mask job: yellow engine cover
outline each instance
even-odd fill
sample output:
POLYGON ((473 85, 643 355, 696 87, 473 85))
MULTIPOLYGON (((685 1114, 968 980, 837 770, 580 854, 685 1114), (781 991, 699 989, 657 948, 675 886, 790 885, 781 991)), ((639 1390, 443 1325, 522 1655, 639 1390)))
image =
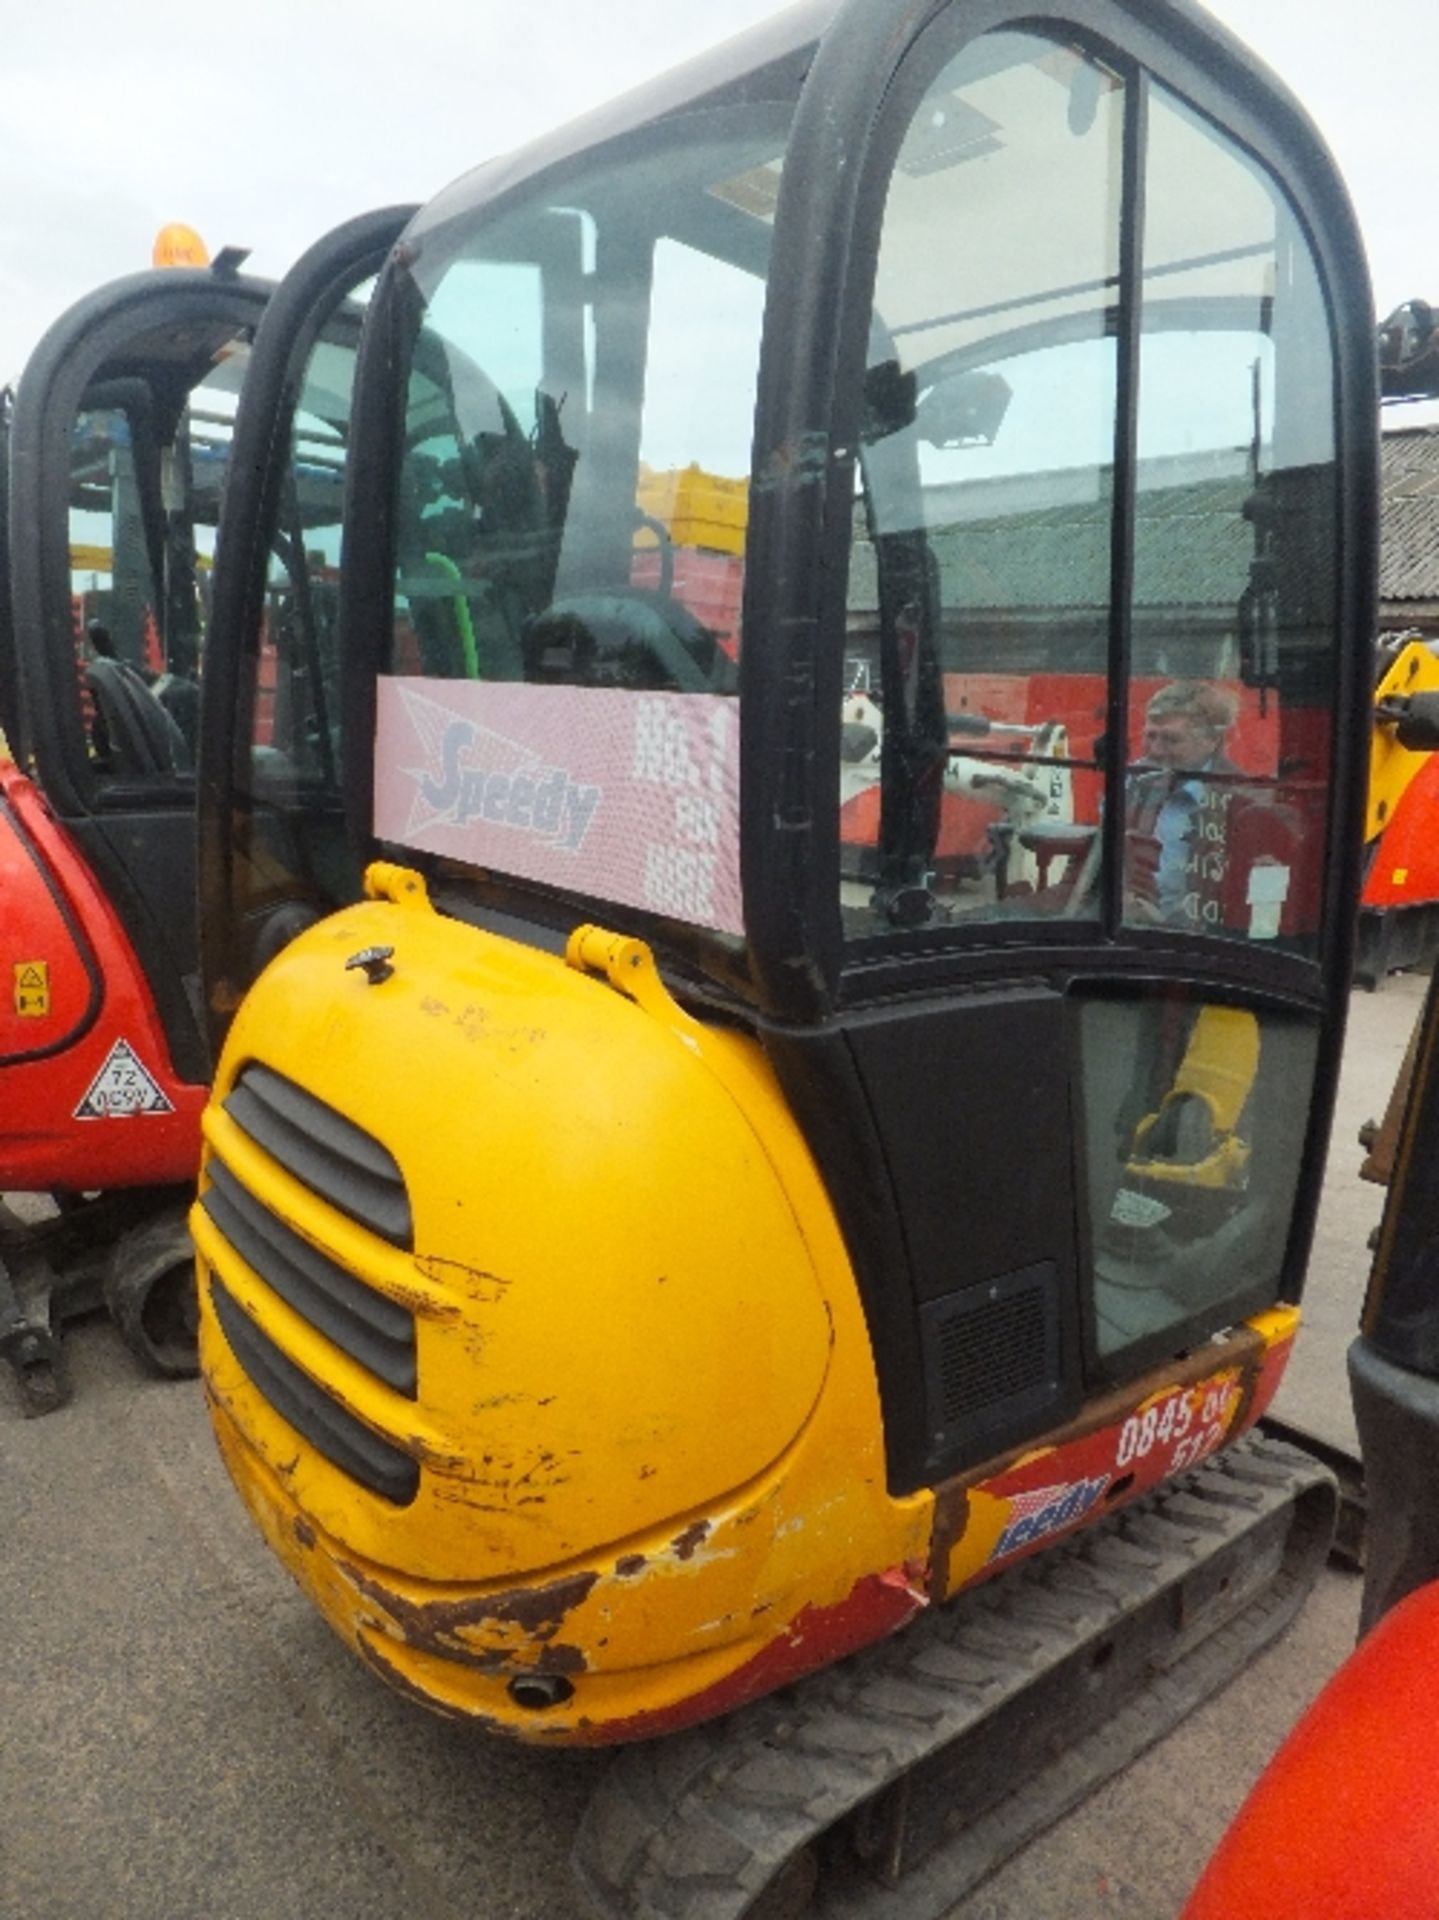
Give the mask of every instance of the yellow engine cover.
POLYGON ((689 1020, 661 987, 646 948, 596 935, 573 944, 570 962, 430 913, 418 883, 388 876, 391 899, 360 906, 307 931, 273 964, 236 1019, 206 1122, 207 1170, 194 1223, 202 1270, 204 1369, 224 1453, 255 1517, 336 1626, 391 1677, 487 1718, 512 1719, 503 1680, 517 1669, 615 1669, 632 1679, 582 1689, 587 1711, 648 1712, 744 1663, 802 1607, 842 1606, 865 1575, 923 1561, 930 1498, 888 1499, 873 1364, 848 1262, 812 1164, 754 1042, 689 1020), (385 1244, 268 1155, 225 1109, 234 1086, 257 1063, 291 1079, 382 1146, 401 1167, 413 1219, 413 1250, 385 1244), (417 1393, 387 1387, 289 1304, 218 1230, 204 1203, 216 1161, 278 1228, 414 1315, 417 1393), (237 1359, 214 1317, 210 1275, 275 1349, 345 1415, 419 1464, 417 1492, 401 1505, 365 1488, 287 1422, 237 1359), (393 948, 393 972, 373 985, 346 960, 376 944, 393 948), (636 1687, 634 1669, 662 1670, 636 1687))

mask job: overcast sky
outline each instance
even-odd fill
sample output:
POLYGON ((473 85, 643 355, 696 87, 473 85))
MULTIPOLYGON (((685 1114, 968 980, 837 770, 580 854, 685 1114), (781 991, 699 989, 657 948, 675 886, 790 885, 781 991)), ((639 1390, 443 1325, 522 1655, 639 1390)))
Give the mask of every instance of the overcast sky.
MULTIPOLYGON (((0 379, 14 376, 45 326, 74 299, 105 280, 147 265, 157 229, 176 219, 197 227, 213 251, 226 242, 250 246, 254 271, 277 275, 317 235, 351 214, 389 202, 425 198, 479 162, 778 10, 775 0, 731 0, 706 8, 687 0, 252 0, 206 7, 184 0, 10 0, 3 39, 4 79, 0 107, 0 379)), ((1439 9, 1434 0, 1217 0, 1214 10, 1287 80, 1320 125, 1346 175, 1367 239, 1380 313, 1416 293, 1439 299, 1438 142, 1434 102, 1439 9)))

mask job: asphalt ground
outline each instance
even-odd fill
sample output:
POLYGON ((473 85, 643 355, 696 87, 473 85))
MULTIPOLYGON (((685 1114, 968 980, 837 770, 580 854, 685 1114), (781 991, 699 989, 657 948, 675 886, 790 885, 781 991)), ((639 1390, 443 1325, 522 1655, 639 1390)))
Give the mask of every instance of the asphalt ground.
MULTIPOLYGON (((5 1920, 581 1920, 566 1864, 570 1837, 605 1756, 517 1750, 430 1717, 387 1691, 336 1642, 251 1530, 216 1455, 197 1385, 143 1380, 108 1323, 95 1318, 67 1331, 75 1399, 58 1414, 26 1421, 6 1379, 0 1386, 0 1918, 5 1920)), ((1236 1682, 958 1905, 949 1920, 1170 1920, 1265 1759, 1352 1644, 1360 1596, 1356 1577, 1327 1569, 1294 1627, 1236 1682)), ((1406 975, 1353 1001, 1345 1072, 1302 1336, 1277 1410, 1339 1445, 1353 1441, 1343 1357, 1356 1324, 1382 1192, 1358 1181, 1357 1126, 1382 1110, 1426 984, 1406 975)))

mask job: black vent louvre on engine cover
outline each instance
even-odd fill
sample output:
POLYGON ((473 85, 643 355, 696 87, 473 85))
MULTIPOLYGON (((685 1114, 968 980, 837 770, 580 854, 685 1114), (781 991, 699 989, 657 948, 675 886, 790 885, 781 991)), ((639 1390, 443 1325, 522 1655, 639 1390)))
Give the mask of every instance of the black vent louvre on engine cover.
POLYGON ((286 1225, 245 1188, 216 1155, 207 1165, 210 1183, 199 1204, 223 1239, 288 1305, 350 1357, 398 1392, 414 1399, 417 1389, 415 1322, 410 1312, 328 1258, 286 1225))
POLYGON ((930 1448, 933 1455, 943 1454, 947 1465, 956 1460, 956 1449, 966 1465, 981 1459, 1013 1440, 1031 1436, 1047 1411, 1058 1414, 1062 1395, 1059 1293, 1056 1263, 1047 1261, 953 1293, 927 1304, 920 1313, 930 1448))
POLYGON ((361 1485, 397 1506, 411 1503, 419 1488, 419 1467, 414 1459, 356 1419, 295 1363, 291 1361, 245 1311, 214 1274, 209 1275, 210 1296, 218 1324, 235 1357, 257 1391, 283 1419, 326 1459, 361 1485))
POLYGON ((270 1068, 253 1063, 247 1066, 222 1104, 224 1112, 252 1140, 321 1199, 398 1248, 413 1249, 413 1225, 403 1175, 393 1156, 378 1141, 321 1101, 270 1068))

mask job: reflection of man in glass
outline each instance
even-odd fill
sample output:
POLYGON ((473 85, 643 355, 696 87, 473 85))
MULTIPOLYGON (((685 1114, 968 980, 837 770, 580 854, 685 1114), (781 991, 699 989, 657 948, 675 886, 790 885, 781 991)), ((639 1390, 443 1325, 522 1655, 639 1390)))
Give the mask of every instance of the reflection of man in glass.
POLYGON ((1128 797, 1126 883, 1129 915, 1139 919, 1176 920, 1186 916, 1186 901, 1201 892, 1199 868, 1207 858, 1222 873, 1223 811, 1229 795, 1209 777, 1239 771, 1224 753, 1224 743, 1237 713, 1237 699, 1231 692, 1200 682, 1176 681, 1156 691, 1146 708, 1142 758, 1133 770, 1128 797), (1208 819, 1216 846, 1200 846, 1201 829, 1208 819))
MULTIPOLYGON (((1185 992, 1153 1003, 1139 1023, 1140 1042, 1134 1086, 1118 1113, 1117 1132, 1123 1170, 1111 1217, 1111 1235, 1127 1236, 1122 1258, 1156 1269, 1191 1243, 1207 1242, 1238 1214, 1248 1187, 1252 1150, 1250 1106, 1261 1064, 1260 1027, 1250 1010, 1195 1000, 1185 992)), ((1180 680, 1158 690, 1146 707, 1142 758, 1132 767, 1127 794, 1125 889, 1129 918, 1220 932, 1231 806, 1236 803, 1238 769, 1223 750, 1239 709, 1236 694, 1211 684, 1180 680)), ((1209 1284, 1198 1267, 1186 1280, 1169 1275, 1162 1283, 1173 1293, 1209 1284)))

